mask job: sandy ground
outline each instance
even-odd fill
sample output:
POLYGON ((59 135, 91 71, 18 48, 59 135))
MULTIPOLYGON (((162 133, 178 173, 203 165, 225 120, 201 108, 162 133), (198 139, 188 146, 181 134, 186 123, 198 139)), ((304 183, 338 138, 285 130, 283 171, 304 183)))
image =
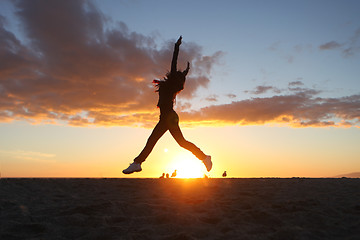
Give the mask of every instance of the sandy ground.
POLYGON ((265 179, 194 179, 190 180, 180 179, 0 179, 0 239, 172 239, 177 240, 186 239, 355 239, 360 239, 360 179, 265 179))

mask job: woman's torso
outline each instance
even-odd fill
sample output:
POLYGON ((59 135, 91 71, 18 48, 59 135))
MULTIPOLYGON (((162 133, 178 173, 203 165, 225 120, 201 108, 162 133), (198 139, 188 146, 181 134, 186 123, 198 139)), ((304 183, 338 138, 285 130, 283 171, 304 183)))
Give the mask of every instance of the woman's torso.
POLYGON ((176 93, 172 93, 174 92, 167 90, 169 89, 159 89, 159 98, 157 106, 160 108, 160 113, 161 115, 166 114, 172 111, 173 111, 174 100, 175 98, 176 93))

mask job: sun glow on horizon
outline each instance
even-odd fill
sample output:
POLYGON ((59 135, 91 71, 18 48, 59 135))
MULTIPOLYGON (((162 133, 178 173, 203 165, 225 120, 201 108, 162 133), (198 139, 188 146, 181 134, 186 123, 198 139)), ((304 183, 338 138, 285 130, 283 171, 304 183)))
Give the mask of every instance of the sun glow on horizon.
POLYGON ((205 167, 202 162, 195 158, 195 157, 187 155, 188 154, 180 154, 170 163, 168 169, 172 172, 176 171, 176 178, 203 178, 206 171, 205 167))

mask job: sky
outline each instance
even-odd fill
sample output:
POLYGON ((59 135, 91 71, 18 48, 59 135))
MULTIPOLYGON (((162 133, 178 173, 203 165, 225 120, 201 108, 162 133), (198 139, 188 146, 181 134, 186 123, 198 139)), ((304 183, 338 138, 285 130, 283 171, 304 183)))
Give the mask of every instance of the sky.
POLYGON ((177 170, 180 177, 220 177, 225 170, 230 177, 329 177, 352 172, 360 172, 360 26, 360 1, 180 1, 126 1, 104 0, 84 1, 56 0, 13 1, 1 0, 0 6, 0 177, 154 177, 177 170), (121 172, 139 154, 158 119, 157 96, 151 80, 163 78, 169 70, 174 43, 181 34, 183 38, 177 67, 184 70, 189 60, 190 69, 184 90, 178 95, 175 108, 180 118, 180 126, 186 139, 194 143, 213 159, 214 168, 207 174, 204 167, 191 153, 178 145, 168 132, 161 138, 143 166, 143 172, 125 176, 121 172))

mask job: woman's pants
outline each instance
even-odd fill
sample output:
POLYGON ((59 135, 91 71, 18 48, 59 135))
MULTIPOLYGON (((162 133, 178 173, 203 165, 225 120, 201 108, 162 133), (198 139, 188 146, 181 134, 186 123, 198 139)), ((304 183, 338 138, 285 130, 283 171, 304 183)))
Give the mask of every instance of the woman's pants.
POLYGON ((175 111, 171 111, 167 113, 160 115, 160 119, 147 141, 146 145, 140 154, 134 160, 134 162, 141 163, 145 161, 148 156, 151 152, 157 142, 166 131, 169 130, 171 134, 179 145, 184 148, 190 151, 200 160, 205 160, 206 156, 198 147, 184 138, 179 125, 179 117, 175 111))

